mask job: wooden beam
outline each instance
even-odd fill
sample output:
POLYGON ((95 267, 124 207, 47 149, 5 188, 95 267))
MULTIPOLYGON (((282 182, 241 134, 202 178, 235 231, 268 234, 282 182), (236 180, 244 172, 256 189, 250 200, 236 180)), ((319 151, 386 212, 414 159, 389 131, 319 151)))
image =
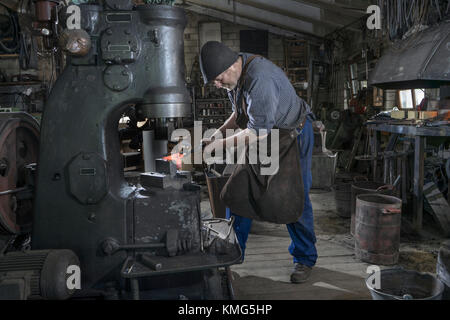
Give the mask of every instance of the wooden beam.
MULTIPOLYGON (((338 15, 344 19, 344 20, 351 21, 363 15, 359 12, 354 10, 350 10, 349 7, 350 7, 349 3, 345 4, 333 2, 325 0, 292 0, 297 2, 302 3, 313 5, 321 8, 338 15)), ((354 7, 362 8, 360 5, 354 7)))
POLYGON ((424 163, 425 137, 421 136, 416 136, 415 139, 414 167, 413 192, 413 222, 415 231, 419 233, 422 229, 423 213, 423 195, 424 173, 424 163))
POLYGON ((317 39, 321 39, 318 36, 300 32, 296 32, 284 29, 271 25, 240 17, 225 13, 220 11, 191 4, 189 7, 185 7, 184 9, 195 13, 212 17, 222 20, 256 29, 262 30, 266 30, 270 33, 286 37, 300 38, 304 38, 317 39))
POLYGON ((0 3, 9 8, 10 10, 17 11, 19 7, 19 1, 17 0, 1 0, 0 3))
POLYGON ((19 54, 0 54, 0 59, 14 59, 19 57, 19 54))
MULTIPOLYGON (((235 19, 239 18, 250 20, 255 22, 273 26, 282 29, 300 33, 310 34, 321 37, 332 29, 324 25, 321 25, 293 18, 266 10, 261 9, 238 2, 223 0, 186 0, 185 10, 189 10, 189 5, 194 5, 208 9, 217 11, 232 15, 235 19)), ((237 23, 237 20, 232 22, 237 23)))
MULTIPOLYGON (((279 0, 275 2, 272 0, 235 0, 238 2, 257 8, 273 12, 304 21, 323 24, 332 27, 333 29, 342 27, 355 20, 353 17, 344 17, 340 14, 334 12, 330 12, 320 7, 291 0, 279 0)), ((350 27, 349 30, 356 32, 360 31, 359 29, 350 27)))
POLYGON ((432 209, 432 213, 436 221, 441 228, 443 232, 446 237, 450 236, 450 208, 449 204, 440 191, 434 182, 428 182, 423 188, 424 197, 426 198, 429 204, 432 209))

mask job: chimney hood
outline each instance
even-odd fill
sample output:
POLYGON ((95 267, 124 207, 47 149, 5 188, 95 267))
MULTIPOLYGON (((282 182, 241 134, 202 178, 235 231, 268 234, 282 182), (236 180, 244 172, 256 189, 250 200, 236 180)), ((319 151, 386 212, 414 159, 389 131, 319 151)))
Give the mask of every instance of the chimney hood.
POLYGON ((392 45, 388 50, 378 61, 369 80, 369 84, 384 89, 402 89, 425 88, 438 88, 443 85, 450 85, 450 21, 445 21, 435 26, 430 27, 392 45))

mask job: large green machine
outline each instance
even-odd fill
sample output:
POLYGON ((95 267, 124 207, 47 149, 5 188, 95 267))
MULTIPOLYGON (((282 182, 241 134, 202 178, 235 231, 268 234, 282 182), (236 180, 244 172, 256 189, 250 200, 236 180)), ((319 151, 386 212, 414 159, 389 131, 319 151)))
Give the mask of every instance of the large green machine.
MULTIPOLYGON (((143 173, 139 184, 128 183, 124 178, 118 131, 118 123, 121 116, 132 105, 139 120, 152 119, 158 132, 167 132, 177 118, 191 115, 191 102, 184 80, 184 63, 183 32, 186 22, 184 11, 176 7, 164 5, 148 5, 133 6, 131 1, 106 0, 103 4, 80 4, 82 28, 85 32, 69 32, 64 40, 73 54, 68 58, 67 65, 52 90, 42 116, 31 244, 32 252, 50 250, 70 250, 78 257, 81 274, 81 290, 73 290, 78 297, 176 299, 180 297, 195 298, 226 298, 229 291, 219 270, 240 261, 241 252, 232 229, 232 222, 218 219, 202 220, 200 214, 200 188, 191 182, 188 176, 174 170, 170 163, 160 163, 158 173, 143 173)), ((51 298, 67 298, 66 293, 51 298)))

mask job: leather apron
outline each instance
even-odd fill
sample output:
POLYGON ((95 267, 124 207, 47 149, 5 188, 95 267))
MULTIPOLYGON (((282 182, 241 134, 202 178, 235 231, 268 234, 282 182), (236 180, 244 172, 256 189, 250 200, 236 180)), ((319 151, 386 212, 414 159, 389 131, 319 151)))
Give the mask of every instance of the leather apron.
MULTIPOLYGON (((279 168, 277 172, 271 175, 262 175, 260 170, 264 167, 270 167, 270 164, 262 164, 259 158, 256 164, 249 164, 249 147, 246 145, 245 156, 245 163, 236 165, 230 177, 221 192, 220 197, 227 207, 234 213, 240 216, 253 219, 281 224, 287 224, 296 222, 302 214, 304 205, 304 187, 302 177, 297 139, 297 129, 284 129, 272 128, 279 130, 279 168)), ((234 95, 234 99, 236 114, 236 123, 240 129, 246 129, 249 119, 247 113, 247 107, 242 92, 237 102, 237 94, 242 91, 248 66, 257 55, 248 58, 238 82, 238 89, 234 95)), ((271 142, 272 134, 267 135, 267 150, 271 150, 271 142)))

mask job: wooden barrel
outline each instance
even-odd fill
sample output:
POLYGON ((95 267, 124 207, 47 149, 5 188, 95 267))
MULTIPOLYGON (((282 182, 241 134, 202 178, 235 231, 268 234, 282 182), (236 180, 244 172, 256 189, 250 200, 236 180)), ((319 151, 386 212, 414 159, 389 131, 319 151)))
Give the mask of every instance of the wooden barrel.
POLYGON ((356 196, 360 194, 366 194, 375 193, 379 194, 392 195, 392 190, 388 189, 384 189, 377 191, 378 188, 385 186, 385 184, 377 182, 369 181, 358 181, 351 184, 351 228, 350 232, 353 236, 355 233, 355 222, 356 200, 356 196))
POLYGON ((356 197, 356 214, 355 218, 356 222, 355 233, 355 254, 356 258, 369 263, 380 265, 391 265, 397 263, 399 255, 400 234, 401 220, 401 207, 402 203, 401 199, 391 196, 375 194, 361 194, 356 197))

